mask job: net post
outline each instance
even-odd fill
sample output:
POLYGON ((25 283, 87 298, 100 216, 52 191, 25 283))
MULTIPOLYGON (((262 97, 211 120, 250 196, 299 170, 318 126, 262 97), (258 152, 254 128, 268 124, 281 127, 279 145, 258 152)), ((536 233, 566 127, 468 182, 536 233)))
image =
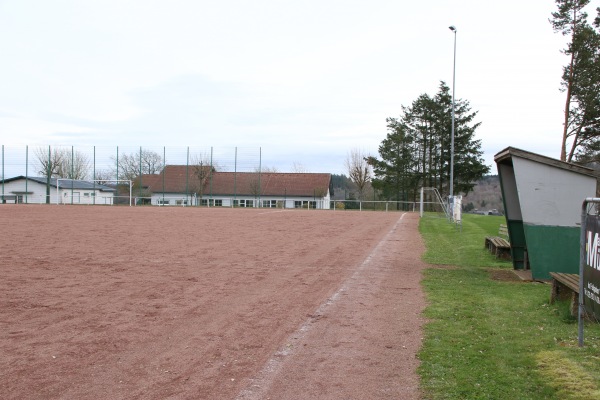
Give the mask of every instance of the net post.
POLYGON ((424 212, 424 189, 422 186, 420 189, 420 216, 422 219, 424 212))

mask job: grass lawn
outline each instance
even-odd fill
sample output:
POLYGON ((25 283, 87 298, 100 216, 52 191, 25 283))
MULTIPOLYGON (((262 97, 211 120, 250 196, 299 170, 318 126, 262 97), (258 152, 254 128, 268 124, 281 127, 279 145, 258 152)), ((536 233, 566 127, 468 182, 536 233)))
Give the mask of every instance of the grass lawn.
POLYGON ((579 348, 577 344, 577 320, 571 317, 566 303, 549 304, 550 284, 526 282, 513 279, 511 262, 497 260, 483 248, 484 236, 497 235, 499 225, 505 222, 504 217, 472 215, 463 215, 462 231, 443 218, 427 217, 421 219, 420 230, 427 247, 423 260, 434 265, 425 272, 423 283, 429 304, 424 314, 429 321, 425 327, 425 337, 422 349, 419 354, 421 383, 425 398, 430 399, 600 399, 600 324, 589 322, 585 324, 585 347, 579 348))

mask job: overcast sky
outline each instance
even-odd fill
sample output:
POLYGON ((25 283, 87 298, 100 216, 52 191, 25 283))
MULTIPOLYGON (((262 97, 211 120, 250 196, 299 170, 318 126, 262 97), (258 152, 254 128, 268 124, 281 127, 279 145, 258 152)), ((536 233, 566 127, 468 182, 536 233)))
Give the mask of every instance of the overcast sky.
POLYGON ((212 146, 216 148, 262 148, 262 165, 287 172, 297 162, 310 172, 345 173, 344 162, 350 149, 359 148, 374 155, 386 134, 386 117, 399 117, 402 105, 408 106, 423 92, 434 96, 442 79, 452 88, 454 34, 448 28, 451 24, 457 27, 456 98, 468 100, 482 123, 476 137, 482 140, 486 163, 494 168, 493 155, 509 145, 558 158, 564 97, 559 91, 561 68, 568 60, 560 53, 566 39, 554 33, 548 19, 556 7, 553 0, 457 1, 339 0, 268 1, 132 0, 0 0, 0 142, 9 150, 21 145, 126 146, 161 147, 186 146, 212 146))

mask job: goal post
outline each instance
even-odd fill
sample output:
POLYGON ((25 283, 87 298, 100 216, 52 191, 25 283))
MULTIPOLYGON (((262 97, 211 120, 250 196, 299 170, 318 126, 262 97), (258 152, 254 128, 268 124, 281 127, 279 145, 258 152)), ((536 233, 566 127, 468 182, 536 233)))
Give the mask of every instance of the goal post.
POLYGON ((443 212, 448 220, 457 224, 461 224, 462 218, 462 196, 449 196, 445 202, 436 188, 426 187, 421 187, 420 194, 420 217, 423 217, 427 207, 428 211, 433 211, 439 214, 443 212))
MULTIPOLYGON (((118 195, 118 190, 119 186, 126 186, 128 190, 129 206, 132 206, 132 190, 133 184, 131 180, 125 180, 121 179, 115 180, 106 179, 98 180, 76 180, 65 178, 57 178, 56 183, 56 203, 57 205, 61 203, 66 204, 62 200, 60 193, 60 189, 67 190, 69 189, 74 190, 93 190, 92 201, 85 204, 96 204, 96 194, 95 190, 101 186, 107 186, 112 188, 114 186, 115 193, 118 195)), ((114 205, 114 199, 119 196, 112 195, 110 205, 114 205)), ((71 203, 73 200, 73 196, 71 196, 71 203)))
POLYGON ((430 187, 421 187, 420 194, 420 217, 423 217, 425 211, 431 211, 436 212, 439 214, 443 213, 447 218, 450 218, 450 211, 448 205, 442 198, 439 192, 436 188, 430 187))

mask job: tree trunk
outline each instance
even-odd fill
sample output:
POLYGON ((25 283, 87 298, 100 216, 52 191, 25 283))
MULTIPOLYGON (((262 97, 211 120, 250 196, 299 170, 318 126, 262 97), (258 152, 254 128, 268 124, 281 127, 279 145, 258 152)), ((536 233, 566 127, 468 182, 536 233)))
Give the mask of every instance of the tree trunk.
MULTIPOLYGON (((573 74, 574 58, 575 56, 572 52, 571 56, 571 60, 570 64, 566 98, 564 116, 564 121, 562 141, 561 150, 560 161, 567 161, 566 151, 569 123, 570 107, 571 97, 573 82, 573 74)), ((570 156, 569 159, 570 162, 570 156)))
POLYGON ((562 161, 566 161, 566 148, 568 135, 569 125, 570 107, 572 88, 573 86, 574 74, 573 70, 575 61, 574 43, 575 37, 577 14, 577 8, 575 7, 573 11, 573 21, 571 37, 571 56, 567 86, 566 102, 565 103, 563 134, 562 139, 561 153, 560 160, 562 161))

